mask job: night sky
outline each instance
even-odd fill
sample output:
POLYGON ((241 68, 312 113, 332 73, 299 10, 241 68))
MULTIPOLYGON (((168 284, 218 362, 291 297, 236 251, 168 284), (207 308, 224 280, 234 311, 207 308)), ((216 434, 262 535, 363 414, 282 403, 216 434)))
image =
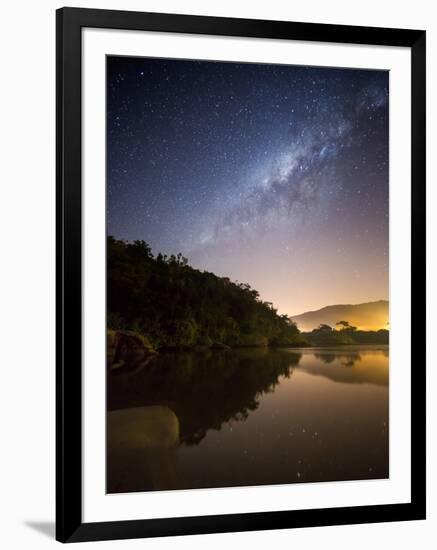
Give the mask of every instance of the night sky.
POLYGON ((383 71, 139 58, 107 57, 107 146, 108 234, 127 240, 145 239, 155 253, 184 254, 191 266, 249 284, 259 291, 262 299, 273 303, 279 312, 291 315, 332 304, 358 303, 388 298, 388 72, 383 71))

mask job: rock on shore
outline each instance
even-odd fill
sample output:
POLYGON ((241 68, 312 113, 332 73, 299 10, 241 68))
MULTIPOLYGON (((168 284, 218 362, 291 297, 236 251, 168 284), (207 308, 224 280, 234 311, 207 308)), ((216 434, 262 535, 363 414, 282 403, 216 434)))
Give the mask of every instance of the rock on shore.
POLYGON ((132 331, 112 330, 107 330, 107 365, 108 369, 113 370, 121 369, 126 370, 130 370, 139 368, 145 365, 156 352, 146 337, 132 331))

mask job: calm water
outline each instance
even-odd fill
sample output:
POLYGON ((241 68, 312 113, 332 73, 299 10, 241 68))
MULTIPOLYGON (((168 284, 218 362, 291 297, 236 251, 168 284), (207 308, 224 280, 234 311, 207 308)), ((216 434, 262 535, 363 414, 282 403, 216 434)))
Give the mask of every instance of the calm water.
POLYGON ((110 374, 108 380, 108 492, 119 492, 179 489, 342 480, 388 478, 388 347, 362 348, 282 350, 252 349, 190 353, 163 353, 156 357, 142 370, 128 374, 110 374))

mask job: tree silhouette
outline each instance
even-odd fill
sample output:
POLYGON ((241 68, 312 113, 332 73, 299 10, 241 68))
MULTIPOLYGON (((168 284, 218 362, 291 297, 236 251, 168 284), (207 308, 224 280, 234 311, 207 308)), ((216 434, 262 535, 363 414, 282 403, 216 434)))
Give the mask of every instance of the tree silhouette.
POLYGON ((357 329, 358 328, 352 325, 347 321, 342 320, 338 322, 337 321, 336 326, 341 327, 339 330, 356 331, 357 329))

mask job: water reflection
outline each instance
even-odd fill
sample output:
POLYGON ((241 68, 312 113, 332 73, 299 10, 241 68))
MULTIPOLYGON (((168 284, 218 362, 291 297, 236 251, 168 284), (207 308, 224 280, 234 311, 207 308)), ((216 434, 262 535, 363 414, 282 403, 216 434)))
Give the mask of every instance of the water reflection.
POLYGON ((333 363, 336 359, 342 366, 353 367, 356 362, 361 360, 361 356, 359 352, 338 353, 327 351, 322 352, 315 352, 313 356, 321 360, 326 364, 333 363))
POLYGON ((388 351, 385 349, 374 349, 370 348, 359 351, 351 351, 325 350, 322 352, 314 352, 313 356, 306 354, 304 360, 300 363, 300 368, 313 375, 322 376, 326 377, 333 381, 345 383, 363 383, 388 386, 389 377, 388 364, 388 351), (314 362, 313 357, 319 360, 314 362))
POLYGON ((364 348, 344 350, 284 350, 252 349, 190 353, 164 353, 157 356, 143 368, 129 373, 113 372, 108 374, 108 492, 116 492, 338 480, 388 477, 388 350, 364 348))
POLYGON ((257 408, 262 395, 273 391, 281 376, 287 378, 291 376, 293 369, 300 362, 301 354, 278 350, 256 349, 246 349, 221 352, 209 350, 197 353, 163 353, 156 357, 145 369, 125 374, 110 374, 108 388, 108 410, 154 404, 166 405, 171 408, 180 419, 181 441, 187 444, 198 444, 210 429, 219 430, 224 422, 245 420, 251 412, 257 408))

